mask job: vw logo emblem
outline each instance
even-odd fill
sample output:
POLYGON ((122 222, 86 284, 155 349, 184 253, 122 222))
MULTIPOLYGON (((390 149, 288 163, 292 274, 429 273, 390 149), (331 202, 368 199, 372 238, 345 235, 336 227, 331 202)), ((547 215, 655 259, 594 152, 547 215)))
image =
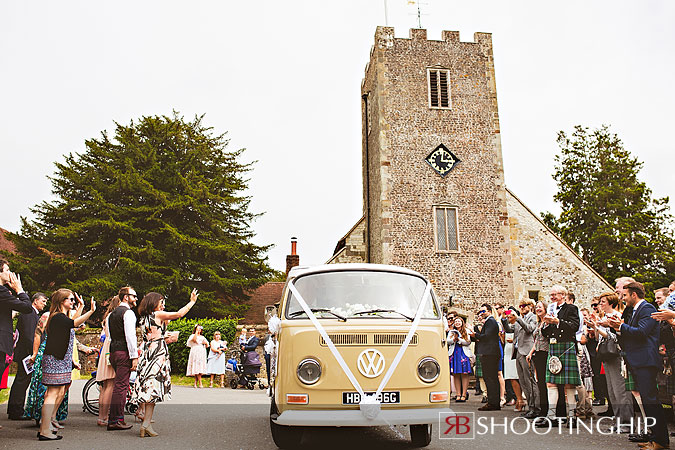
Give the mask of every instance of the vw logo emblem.
POLYGON ((383 371, 385 367, 385 359, 381 352, 375 349, 367 349, 360 353, 357 359, 357 365, 360 372, 363 376, 370 378, 374 378, 380 375, 383 371))

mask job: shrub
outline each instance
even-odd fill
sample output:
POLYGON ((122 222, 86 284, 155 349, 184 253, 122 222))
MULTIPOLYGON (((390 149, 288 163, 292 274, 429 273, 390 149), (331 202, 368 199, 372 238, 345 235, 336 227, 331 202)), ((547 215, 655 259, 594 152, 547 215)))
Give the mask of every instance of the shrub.
POLYGON ((197 323, 203 327, 203 335, 210 342, 215 331, 221 331, 221 339, 228 341, 228 347, 232 348, 231 343, 235 341, 237 319, 181 319, 170 322, 168 329, 170 331, 180 331, 178 341, 168 345, 170 356, 172 373, 178 373, 185 374, 190 350, 186 345, 187 341, 192 333, 194 328, 197 323))

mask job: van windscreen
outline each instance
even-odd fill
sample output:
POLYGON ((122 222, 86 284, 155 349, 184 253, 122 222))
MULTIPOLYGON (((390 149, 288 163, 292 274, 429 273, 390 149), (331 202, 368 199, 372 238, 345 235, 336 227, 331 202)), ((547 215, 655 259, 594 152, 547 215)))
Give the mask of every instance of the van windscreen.
MULTIPOLYGON (((391 272, 345 271, 337 271, 305 275, 297 278, 293 282, 298 291, 309 307, 320 318, 350 317, 357 318, 367 318, 371 317, 396 319, 407 318, 411 320, 415 316, 426 287, 425 280, 416 276, 391 272)), ((285 317, 290 318, 307 318, 305 313, 293 294, 289 294, 285 317)), ((439 318, 438 308, 432 297, 426 303, 422 318, 431 319, 439 318)))

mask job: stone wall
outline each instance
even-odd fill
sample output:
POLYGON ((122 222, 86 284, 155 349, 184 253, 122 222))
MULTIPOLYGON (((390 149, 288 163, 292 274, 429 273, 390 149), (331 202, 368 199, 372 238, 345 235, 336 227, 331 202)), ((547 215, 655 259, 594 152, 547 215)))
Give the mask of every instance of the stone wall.
POLYGON ((490 34, 476 33, 474 42, 459 42, 458 32, 444 32, 442 41, 426 40, 426 30, 411 30, 410 39, 394 38, 394 28, 377 27, 375 42, 362 87, 364 116, 369 118, 364 124, 364 198, 370 262, 403 266, 418 271, 430 279, 441 301, 447 301, 451 295, 460 307, 472 308, 484 301, 514 302, 514 293, 509 245, 509 229, 504 182, 491 39, 490 34), (460 252, 439 252, 435 250, 433 209, 434 205, 458 206, 460 252), (427 70, 432 66, 450 70, 451 109, 431 109, 428 104, 427 70), (443 178, 430 168, 424 159, 441 142, 462 161, 443 178))
POLYGON ((612 287, 555 234, 511 192, 508 190, 507 201, 509 216, 511 251, 514 273, 516 300, 528 297, 528 291, 539 291, 539 298, 548 301, 549 288, 557 284, 562 285, 575 294, 578 304, 588 307, 592 298, 605 291, 614 291, 612 287))
POLYGON ((335 253, 327 263, 329 264, 338 263, 364 263, 367 259, 366 250, 366 232, 365 217, 362 217, 354 226, 339 242, 335 253))

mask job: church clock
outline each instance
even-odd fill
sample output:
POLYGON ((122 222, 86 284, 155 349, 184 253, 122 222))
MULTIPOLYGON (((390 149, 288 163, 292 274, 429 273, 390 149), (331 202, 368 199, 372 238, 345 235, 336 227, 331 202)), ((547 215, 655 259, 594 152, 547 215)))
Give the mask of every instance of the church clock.
POLYGON ((443 177, 449 173, 460 161, 444 144, 440 144, 426 157, 426 161, 437 173, 443 177))

